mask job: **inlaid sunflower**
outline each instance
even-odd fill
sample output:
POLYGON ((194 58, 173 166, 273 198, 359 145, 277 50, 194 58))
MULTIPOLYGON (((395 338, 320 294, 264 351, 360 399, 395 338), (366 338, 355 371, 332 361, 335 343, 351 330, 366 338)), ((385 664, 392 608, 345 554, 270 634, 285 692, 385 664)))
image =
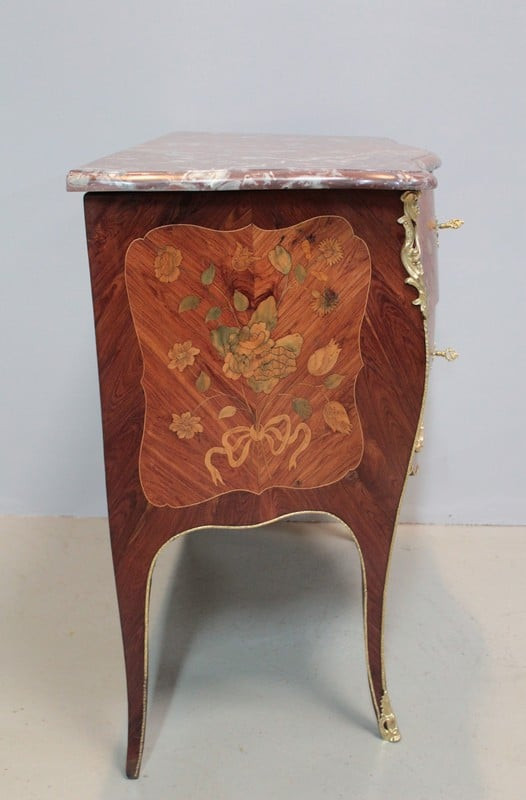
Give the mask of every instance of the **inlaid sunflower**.
POLYGON ((191 340, 188 340, 182 343, 175 343, 172 348, 168 351, 168 356, 170 360, 167 366, 171 369, 176 369, 181 372, 188 366, 194 365, 195 357, 200 353, 199 349, 193 346, 191 340))
POLYGON ((312 292, 313 300, 310 307, 320 316, 324 316, 330 313, 335 309, 339 302, 339 294, 333 289, 329 287, 325 287, 321 292, 316 290, 312 292))
POLYGON ((201 424, 201 418, 192 415, 191 412, 187 411, 180 415, 175 413, 172 414, 172 421, 168 428, 177 434, 178 438, 183 439, 192 439, 196 433, 203 432, 203 427, 201 424))
POLYGON ((323 240, 318 246, 319 250, 326 262, 330 266, 336 264, 343 258, 343 249, 339 240, 333 237, 323 240))

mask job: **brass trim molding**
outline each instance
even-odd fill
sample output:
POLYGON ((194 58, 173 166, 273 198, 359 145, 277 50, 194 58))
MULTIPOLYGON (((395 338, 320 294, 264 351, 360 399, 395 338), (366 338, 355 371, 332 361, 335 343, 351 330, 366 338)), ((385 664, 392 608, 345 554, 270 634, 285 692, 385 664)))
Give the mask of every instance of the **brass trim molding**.
POLYGON ((423 447, 425 439, 424 428, 424 424, 421 419, 418 429, 414 450, 415 454, 421 451, 423 447))
POLYGON ((417 221, 419 212, 418 199, 418 193, 407 191, 402 194, 401 198, 404 208, 404 215, 397 220, 405 229, 405 240, 401 252, 401 260, 409 276, 404 282, 416 288, 419 296, 413 301, 413 305, 420 306, 423 317, 427 320, 427 296, 421 257, 421 252, 417 230, 417 221))
POLYGON ((384 692, 381 699, 380 714, 378 721, 379 731, 382 738, 389 742, 397 742, 401 739, 401 735, 397 725, 396 717, 392 709, 389 696, 387 692, 384 692))
MULTIPOLYGON (((203 525, 179 532, 163 543, 153 557, 148 572, 144 611, 145 631, 143 656, 144 660, 143 707, 144 711, 141 729, 138 756, 133 777, 138 779, 140 772, 144 749, 148 701, 149 659, 149 632, 151 591, 153 574, 160 554, 170 544, 177 539, 196 532, 206 530, 245 530, 261 528, 276 522, 283 522, 305 515, 317 514, 330 517, 341 524, 348 530, 351 540, 355 544, 360 561, 362 580, 362 612, 364 645, 367 675, 373 706, 377 719, 381 736, 386 741, 397 742, 401 738, 388 738, 384 731, 381 714, 387 713, 383 698, 388 697, 385 690, 379 709, 374 693, 368 648, 367 627, 367 601, 368 597, 367 578, 364 557, 358 540, 351 527, 339 517, 329 512, 322 512, 318 510, 304 510, 279 515, 274 518, 253 524, 225 525, 203 525)), ((389 724, 394 720, 396 731, 396 720, 389 704, 389 724)), ((382 637, 382 668, 383 666, 383 635, 382 637)), ((385 687, 385 673, 382 680, 385 687)))

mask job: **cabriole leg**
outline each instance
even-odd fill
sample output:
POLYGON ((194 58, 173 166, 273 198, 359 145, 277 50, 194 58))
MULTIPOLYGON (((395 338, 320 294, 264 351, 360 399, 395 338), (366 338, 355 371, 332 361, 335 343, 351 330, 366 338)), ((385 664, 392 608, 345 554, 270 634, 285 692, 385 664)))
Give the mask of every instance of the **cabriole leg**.
POLYGON ((382 738, 389 742, 397 742, 401 738, 396 718, 392 709, 386 684, 383 645, 383 619, 385 588, 389 558, 390 540, 380 556, 377 550, 373 559, 366 547, 362 554, 362 569, 366 657, 371 695, 378 722, 379 731, 382 738))
POLYGON ((146 720, 148 666, 147 643, 148 632, 146 623, 149 599, 150 579, 150 562, 140 563, 140 559, 135 559, 133 567, 124 562, 117 566, 115 571, 126 671, 128 707, 128 738, 126 768, 126 773, 129 778, 138 778, 140 772, 146 720))

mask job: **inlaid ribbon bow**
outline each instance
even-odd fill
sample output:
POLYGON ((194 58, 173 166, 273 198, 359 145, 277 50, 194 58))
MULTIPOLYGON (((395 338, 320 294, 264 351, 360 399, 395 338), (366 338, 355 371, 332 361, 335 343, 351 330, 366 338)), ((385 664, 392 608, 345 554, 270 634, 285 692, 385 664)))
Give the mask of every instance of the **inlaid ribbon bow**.
POLYGON ((296 466, 298 457, 309 445, 311 438, 311 430, 305 423, 300 422, 293 431, 289 415, 282 414, 271 418, 264 426, 238 426, 227 431, 223 435, 221 441, 222 446, 210 448, 205 455, 205 464, 215 485, 219 483, 225 484, 219 471, 212 463, 212 457, 217 454, 226 456, 230 467, 237 468, 244 464, 248 456, 253 443, 267 444, 272 455, 280 455, 288 447, 296 442, 300 434, 303 433, 303 439, 291 455, 288 464, 288 468, 292 469, 296 466))

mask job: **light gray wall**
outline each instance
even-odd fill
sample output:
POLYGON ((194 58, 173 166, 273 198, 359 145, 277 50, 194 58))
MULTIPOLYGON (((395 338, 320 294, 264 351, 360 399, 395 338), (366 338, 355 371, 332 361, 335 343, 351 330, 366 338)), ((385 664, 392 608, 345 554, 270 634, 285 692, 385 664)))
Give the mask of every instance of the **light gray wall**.
POLYGON ((437 344, 455 346, 463 357, 452 365, 436 361, 432 374, 426 426, 427 438, 418 477, 412 480, 401 514, 405 521, 487 523, 526 523, 524 461, 524 296, 524 94, 526 17, 523 0, 446 0, 442 2, 311 0, 92 0, 88 4, 69 0, 4 0, 2 19, 2 153, 1 432, 0 513, 97 515, 106 513, 95 353, 81 197, 64 193, 64 177, 68 168, 174 129, 223 131, 379 135, 435 150, 443 158, 436 204, 439 218, 465 217, 465 229, 443 234, 440 250, 441 300, 438 310, 437 344))

